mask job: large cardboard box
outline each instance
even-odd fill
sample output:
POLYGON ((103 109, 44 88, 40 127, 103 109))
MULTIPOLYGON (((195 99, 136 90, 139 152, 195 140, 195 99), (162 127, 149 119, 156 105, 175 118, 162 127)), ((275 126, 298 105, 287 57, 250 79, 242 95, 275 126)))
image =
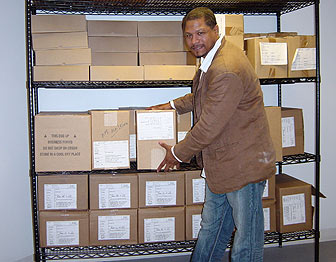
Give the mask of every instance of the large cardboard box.
POLYGON ((87 24, 85 15, 66 15, 33 15, 31 18, 32 33, 41 33, 62 32, 87 32, 87 24))
POLYGON ((139 208, 147 207, 170 206, 182 206, 185 204, 184 179, 184 172, 153 173, 138 173, 139 183, 139 208))
POLYGON ((91 64, 91 49, 87 48, 80 48, 76 49, 60 49, 40 50, 36 50, 35 53, 35 65, 76 65, 80 64, 89 65, 91 64))
POLYGON ((182 34, 179 36, 161 36, 143 37, 139 37, 139 52, 178 52, 187 51, 182 34))
POLYGON ((93 81, 140 81, 144 80, 144 68, 141 66, 91 66, 90 69, 90 80, 93 81))
POLYGON ((201 170, 196 170, 192 171, 186 171, 185 174, 185 189, 186 205, 203 204, 205 199, 205 180, 201 175, 201 170))
POLYGON ((40 211, 39 214, 40 243, 40 247, 48 247, 81 246, 89 246, 89 216, 87 211, 40 211))
POLYGON ((125 169, 130 168, 129 151, 129 124, 130 120, 129 111, 119 110, 90 110, 92 130, 92 170, 103 169, 125 169))
POLYGON ((289 108, 281 107, 282 137, 282 142, 283 154, 284 156, 288 155, 303 154, 304 152, 304 131, 303 114, 302 109, 298 108, 289 108))
POLYGON ((91 119, 88 113, 54 112, 55 113, 49 112, 47 113, 40 113, 35 116, 35 172, 71 171, 91 171, 91 119))
POLYGON ((65 33, 38 33, 32 35, 33 43, 33 49, 35 50, 46 49, 59 49, 82 48, 88 48, 88 39, 87 32, 69 32, 65 33))
POLYGON ((286 174, 280 174, 276 176, 276 213, 277 217, 276 226, 277 231, 281 233, 308 230, 312 229, 312 205, 311 201, 312 189, 311 185, 305 182, 295 178, 286 174))
POLYGON ((185 212, 184 207, 165 207, 163 208, 147 208, 138 210, 138 237, 139 243, 161 242, 176 241, 185 241, 185 212))
POLYGON ((196 66, 190 65, 145 65, 144 68, 144 80, 192 80, 196 72, 196 66))
POLYGON ((139 53, 139 64, 142 65, 196 65, 196 58, 189 52, 184 51, 186 52, 143 52, 139 53))
POLYGON ((89 65, 62 65, 60 66, 34 66, 34 73, 33 75, 34 81, 89 81, 89 65))
POLYGON ((37 179, 38 184, 38 210, 88 210, 88 176, 83 174, 80 175, 39 175, 37 179))
POLYGON ((235 45, 241 49, 244 50, 244 36, 242 35, 227 35, 229 36, 225 36, 225 40, 226 40, 231 43, 235 45))
POLYGON ((137 209, 125 209, 123 210, 90 210, 90 245, 115 245, 134 244, 138 244, 137 231, 137 209))
POLYGON ((287 43, 286 39, 282 38, 272 38, 254 38, 246 40, 246 52, 247 56, 255 70, 259 78, 287 78, 287 67, 288 63, 287 50, 287 43))
POLYGON ((181 37, 183 35, 182 32, 182 25, 180 21, 139 21, 138 24, 138 35, 139 37, 148 36, 177 36, 181 37))
POLYGON ((316 77, 316 37, 313 35, 301 35, 299 36, 286 37, 288 45, 288 78, 303 77, 316 77))
POLYGON ((139 22, 133 21, 118 21, 88 20, 88 34, 90 37, 93 36, 132 36, 136 37, 137 35, 137 23, 139 22))
POLYGON ((89 177, 90 185, 90 210, 101 209, 115 209, 134 208, 138 208, 138 179, 137 174, 94 174, 89 177))
POLYGON ((276 201, 274 200, 264 200, 263 198, 262 205, 263 203, 264 221, 264 231, 267 232, 275 232, 276 230, 276 204, 275 206, 276 201))
POLYGON ((199 229, 200 231, 201 216, 203 208, 203 205, 193 205, 191 206, 186 206, 185 209, 185 214, 186 218, 185 219, 186 223, 185 227, 186 231, 186 240, 196 240, 198 237, 199 229))
POLYGON ((239 14, 216 14, 216 20, 219 27, 219 31, 221 34, 230 36, 243 35, 244 33, 244 16, 239 14))
POLYGON ((262 198, 266 200, 274 200, 275 198, 275 175, 270 178, 266 180, 266 183, 262 198))
POLYGON ((108 52, 92 52, 92 65, 95 66, 137 66, 138 64, 138 53, 134 52, 132 53, 128 53, 108 52))
POLYGON ((184 138, 189 130, 191 129, 192 123, 192 114, 191 112, 180 115, 181 114, 177 114, 177 126, 178 136, 177 141, 179 142, 184 139, 184 138))
POLYGON ((276 161, 281 161, 283 160, 282 149, 282 144, 281 113, 281 107, 270 106, 266 106, 265 109, 266 114, 269 126, 270 133, 275 151, 276 155, 276 161))
POLYGON ((131 37, 109 36, 101 36, 103 37, 95 36, 90 36, 88 39, 88 43, 93 52, 138 52, 138 38, 136 37, 131 37))
POLYGON ((166 154, 166 150, 158 144, 159 142, 163 142, 173 147, 176 143, 177 138, 176 121, 176 110, 137 110, 136 113, 137 143, 137 170, 153 170, 157 169, 159 165, 162 161, 166 154))

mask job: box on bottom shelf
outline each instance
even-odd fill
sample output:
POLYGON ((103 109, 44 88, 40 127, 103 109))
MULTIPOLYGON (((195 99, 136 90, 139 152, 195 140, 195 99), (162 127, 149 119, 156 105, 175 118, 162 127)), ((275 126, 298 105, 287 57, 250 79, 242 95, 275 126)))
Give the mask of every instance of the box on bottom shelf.
POLYGON ((272 232, 276 231, 276 211, 275 200, 269 200, 263 199, 262 204, 263 202, 264 221, 264 231, 267 232, 272 232))
POLYGON ((185 217, 186 225, 186 240, 196 240, 198 237, 199 229, 200 231, 201 216, 203 205, 194 205, 190 206, 186 206, 185 209, 185 213, 186 219, 185 217))
POLYGON ((137 243, 137 209, 124 209, 122 210, 90 210, 90 245, 114 245, 133 244, 137 243))

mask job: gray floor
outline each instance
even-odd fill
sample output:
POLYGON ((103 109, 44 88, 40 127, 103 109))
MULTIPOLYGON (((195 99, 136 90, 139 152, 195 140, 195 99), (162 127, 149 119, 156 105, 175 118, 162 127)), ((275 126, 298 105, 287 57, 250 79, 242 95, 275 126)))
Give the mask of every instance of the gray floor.
MULTIPOLYGON (((314 262, 314 244, 310 243, 307 244, 302 244, 288 245, 281 247, 266 247, 264 253, 264 262, 314 262)), ((179 254, 171 254, 156 256, 146 256, 134 257, 130 259, 126 258, 122 258, 109 260, 103 260, 106 261, 112 261, 135 262, 157 262, 155 261, 164 262, 185 262, 189 261, 190 257, 190 253, 185 254, 181 253, 179 254)), ((336 241, 330 241, 326 242, 320 242, 320 262, 336 262, 336 241)), ((227 254, 223 261, 229 261, 227 254)))

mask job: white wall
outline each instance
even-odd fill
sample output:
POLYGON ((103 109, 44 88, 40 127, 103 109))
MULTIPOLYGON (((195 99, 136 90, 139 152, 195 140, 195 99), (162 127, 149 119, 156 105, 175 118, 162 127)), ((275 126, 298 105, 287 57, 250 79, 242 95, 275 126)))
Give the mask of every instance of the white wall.
MULTIPOLYGON (((3 11, 0 17, 2 38, 0 44, 1 60, 0 64, 1 96, 2 127, 0 131, 2 142, 0 150, 0 165, 1 169, 0 198, 1 211, 0 222, 0 261, 30 261, 33 253, 33 241, 31 215, 29 173, 27 104, 25 82, 25 52, 24 1, 6 1, 3 5, 3 11)), ((336 177, 333 171, 333 159, 334 155, 336 126, 334 120, 332 99, 336 96, 336 89, 333 85, 333 69, 335 58, 334 45, 336 41, 334 31, 336 8, 336 2, 332 0, 321 0, 321 56, 322 86, 321 98, 322 126, 321 151, 322 155, 321 170, 321 190, 328 198, 321 200, 321 226, 322 240, 336 239, 336 212, 334 206, 336 177)), ((81 92, 76 89, 65 94, 58 90, 46 91, 41 89, 40 94, 43 99, 40 103, 41 110, 84 110, 95 107, 100 108, 134 105, 149 105, 155 103, 162 102, 180 95, 188 91, 188 89, 160 90, 133 90, 129 92, 117 90, 110 92, 103 90, 96 92, 92 90, 81 92), (131 95, 135 95, 137 99, 130 99, 131 95), (118 96, 118 102, 114 101, 118 96)), ((305 144, 307 152, 314 152, 314 115, 313 106, 314 98, 314 84, 297 84, 283 87, 283 105, 304 108, 305 128, 305 144)), ((313 34, 313 8, 309 7, 283 16, 282 29, 289 31, 297 31, 301 34, 313 34)), ((250 32, 275 31, 275 17, 246 17, 246 30, 250 32)), ((313 183, 314 164, 302 164, 283 168, 284 171, 307 181, 313 183)), ((276 88, 272 86, 263 87, 266 105, 276 105, 276 88)))

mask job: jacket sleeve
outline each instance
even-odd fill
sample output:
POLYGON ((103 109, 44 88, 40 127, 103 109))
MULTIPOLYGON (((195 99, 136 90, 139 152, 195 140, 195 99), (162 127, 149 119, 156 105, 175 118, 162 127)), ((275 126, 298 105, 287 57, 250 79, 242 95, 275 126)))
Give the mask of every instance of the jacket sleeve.
POLYGON ((227 72, 216 75, 209 83, 206 92, 206 96, 202 105, 202 112, 198 122, 194 126, 187 134, 184 140, 174 146, 175 155, 184 162, 189 162, 192 157, 200 152, 214 141, 224 130, 228 122, 235 112, 244 93, 242 81, 236 74, 227 72))
POLYGON ((194 94, 190 93, 182 97, 178 98, 174 100, 173 99, 174 105, 176 109, 179 114, 183 114, 189 112, 191 112, 193 109, 193 95, 194 94))

